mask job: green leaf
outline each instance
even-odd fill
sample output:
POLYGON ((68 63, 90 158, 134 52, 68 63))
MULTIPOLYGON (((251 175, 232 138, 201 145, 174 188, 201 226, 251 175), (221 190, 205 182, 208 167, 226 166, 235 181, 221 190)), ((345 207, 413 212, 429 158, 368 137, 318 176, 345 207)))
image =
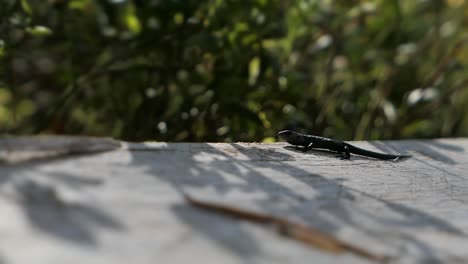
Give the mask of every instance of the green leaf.
POLYGON ((70 9, 83 10, 91 4, 90 0, 71 0, 68 5, 70 9))
POLYGON ((27 28, 26 31, 30 34, 34 36, 47 36, 52 34, 53 33, 51 29, 47 27, 39 25, 37 26, 35 26, 27 28))
POLYGON ((184 21, 184 15, 181 13, 179 12, 175 14, 174 17, 174 23, 177 25, 179 25, 183 23, 184 21))
POLYGON ((20 3, 23 10, 25 12, 30 15, 32 15, 32 9, 28 1, 29 0, 21 0, 20 3))
POLYGON ((5 87, 0 86, 0 103, 1 105, 5 105, 9 103, 12 99, 12 95, 10 91, 10 90, 5 87))
POLYGON ((137 16, 136 16, 132 14, 127 14, 126 18, 125 18, 128 29, 134 33, 137 34, 141 32, 141 24, 137 16))
POLYGON ((5 54, 5 43, 1 38, 0 41, 0 60, 5 54))
POLYGON ((250 61, 249 66, 249 77, 248 82, 250 86, 253 86, 257 81, 260 71, 260 58, 257 56, 250 61))
POLYGON ((268 137, 264 138, 260 141, 263 143, 272 143, 276 142, 276 138, 274 137, 268 137))
POLYGON ((141 23, 136 13, 135 7, 133 5, 129 4, 125 10, 124 19, 124 21, 127 27, 131 32, 135 34, 139 34, 141 31, 141 23))

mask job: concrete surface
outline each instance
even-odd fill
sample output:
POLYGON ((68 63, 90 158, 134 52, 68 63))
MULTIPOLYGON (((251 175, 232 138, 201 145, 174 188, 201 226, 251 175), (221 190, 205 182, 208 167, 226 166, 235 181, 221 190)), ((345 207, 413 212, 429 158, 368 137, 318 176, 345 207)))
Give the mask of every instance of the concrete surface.
POLYGON ((353 156, 351 160, 340 160, 332 153, 320 151, 299 152, 283 143, 266 144, 248 143, 125 143, 96 154, 69 155, 77 152, 63 151, 68 155, 45 159, 20 159, 21 162, 8 162, 8 153, 14 151, 15 144, 9 146, 9 152, 1 153, 4 163, 0 168, 0 263, 251 263, 368 263, 372 262, 352 254, 333 255, 280 236, 270 228, 208 212, 190 206, 183 198, 184 193, 202 200, 212 201, 278 216, 317 228, 340 239, 378 254, 392 256, 390 263, 468 263, 468 139, 443 139, 422 141, 353 142, 358 146, 385 152, 411 154, 413 158, 396 162, 353 156))

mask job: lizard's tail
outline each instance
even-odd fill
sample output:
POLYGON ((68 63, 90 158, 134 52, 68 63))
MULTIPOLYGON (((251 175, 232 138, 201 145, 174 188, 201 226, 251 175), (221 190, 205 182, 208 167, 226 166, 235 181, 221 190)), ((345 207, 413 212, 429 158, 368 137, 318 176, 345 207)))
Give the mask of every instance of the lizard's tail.
POLYGON ((399 155, 387 154, 371 151, 359 148, 352 145, 349 145, 349 149, 351 153, 364 156, 378 158, 378 159, 389 160, 395 160, 407 158, 412 157, 409 155, 399 155))

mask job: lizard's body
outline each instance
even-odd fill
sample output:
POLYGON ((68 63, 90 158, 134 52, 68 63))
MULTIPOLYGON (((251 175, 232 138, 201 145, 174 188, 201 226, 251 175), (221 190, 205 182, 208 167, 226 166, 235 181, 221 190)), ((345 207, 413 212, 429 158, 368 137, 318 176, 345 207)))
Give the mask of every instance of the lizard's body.
POLYGON ((279 138, 293 145, 297 146, 301 146, 308 150, 313 148, 324 149, 335 151, 341 154, 343 159, 350 159, 351 153, 363 156, 386 160, 394 160, 398 159, 412 157, 407 155, 396 155, 380 153, 362 149, 345 142, 323 137, 298 133, 290 130, 286 130, 278 133, 279 138))

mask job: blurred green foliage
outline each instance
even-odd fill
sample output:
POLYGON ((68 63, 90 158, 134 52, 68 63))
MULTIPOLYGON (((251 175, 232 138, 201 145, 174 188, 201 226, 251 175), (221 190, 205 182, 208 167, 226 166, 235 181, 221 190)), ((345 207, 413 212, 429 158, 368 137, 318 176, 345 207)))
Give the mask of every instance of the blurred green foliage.
POLYGON ((271 141, 278 130, 287 128, 340 139, 380 139, 467 136, 468 132, 468 48, 467 27, 468 3, 462 0, 422 0, 414 1, 392 0, 366 1, 312 0, 206 0, 3 0, 0 9, 0 134, 66 133, 111 136, 128 140, 199 141, 271 141))

